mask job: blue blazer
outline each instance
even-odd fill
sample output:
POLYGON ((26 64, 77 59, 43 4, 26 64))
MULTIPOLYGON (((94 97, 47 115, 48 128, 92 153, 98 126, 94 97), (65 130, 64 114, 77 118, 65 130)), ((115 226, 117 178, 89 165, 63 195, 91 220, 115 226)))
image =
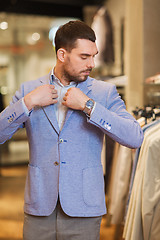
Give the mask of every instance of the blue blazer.
POLYGON ((22 102, 22 98, 28 93, 40 85, 50 83, 51 77, 50 72, 48 75, 34 81, 25 82, 21 86, 20 90, 16 92, 12 102, 0 115, 0 144, 11 138, 14 133, 21 127, 25 126, 29 143, 30 157, 25 187, 24 206, 24 211, 29 214, 43 216, 47 216, 51 214, 56 206, 58 195, 64 212, 70 216, 88 217, 99 216, 106 213, 103 172, 101 161, 101 153, 104 134, 106 134, 121 144, 131 148, 135 148, 140 147, 143 139, 143 133, 138 123, 126 110, 124 103, 117 92, 116 87, 112 84, 101 81, 88 77, 86 81, 79 83, 77 87, 81 89, 85 94, 96 101, 96 106, 89 120, 82 111, 68 109, 68 110, 63 128, 60 132, 58 125, 53 104, 46 107, 36 107, 29 116, 25 113, 22 102))

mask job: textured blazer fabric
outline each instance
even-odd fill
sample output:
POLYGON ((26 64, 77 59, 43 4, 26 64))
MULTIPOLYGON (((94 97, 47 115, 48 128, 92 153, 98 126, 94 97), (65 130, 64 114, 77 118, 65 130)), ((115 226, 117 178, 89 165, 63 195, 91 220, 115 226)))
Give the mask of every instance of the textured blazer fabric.
POLYGON ((27 132, 29 143, 30 157, 25 189, 25 201, 24 208, 25 212, 30 214, 44 216, 51 214, 56 205, 57 199, 59 193, 60 202, 65 213, 71 216, 81 216, 85 217, 102 215, 106 213, 104 186, 103 171, 101 161, 101 153, 104 134, 107 134, 116 141, 123 145, 133 148, 137 148, 141 145, 143 138, 143 134, 139 125, 135 119, 126 111, 124 103, 118 94, 115 86, 111 84, 96 80, 92 78, 88 77, 86 81, 79 83, 77 87, 81 89, 85 94, 96 101, 96 106, 90 119, 81 111, 68 109, 64 125, 60 132, 53 105, 45 107, 35 107, 29 116, 25 113, 22 102, 22 98, 28 93, 37 87, 41 85, 50 83, 51 77, 50 72, 48 75, 36 80, 23 83, 20 88, 16 93, 11 104, 0 114, 0 142, 2 143, 11 138, 14 133, 21 127, 25 127, 27 132))

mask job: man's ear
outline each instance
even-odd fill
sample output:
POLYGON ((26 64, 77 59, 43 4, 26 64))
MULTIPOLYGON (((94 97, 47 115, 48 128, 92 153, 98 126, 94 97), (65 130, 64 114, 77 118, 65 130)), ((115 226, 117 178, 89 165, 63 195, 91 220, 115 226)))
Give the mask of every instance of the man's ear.
POLYGON ((57 54, 57 58, 62 62, 64 62, 65 54, 66 54, 66 50, 64 48, 60 48, 59 50, 58 48, 57 54))

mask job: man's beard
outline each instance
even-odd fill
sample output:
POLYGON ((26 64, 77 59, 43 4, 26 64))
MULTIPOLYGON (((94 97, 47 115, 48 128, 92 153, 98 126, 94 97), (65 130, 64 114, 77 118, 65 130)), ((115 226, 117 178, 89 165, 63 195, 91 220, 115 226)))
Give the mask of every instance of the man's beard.
POLYGON ((67 70, 64 69, 63 73, 63 77, 69 82, 73 82, 72 81, 79 83, 80 82, 86 81, 86 80, 88 77, 88 75, 80 75, 81 73, 86 72, 91 72, 92 69, 90 68, 91 69, 87 69, 80 72, 79 75, 74 75, 70 74, 67 70))

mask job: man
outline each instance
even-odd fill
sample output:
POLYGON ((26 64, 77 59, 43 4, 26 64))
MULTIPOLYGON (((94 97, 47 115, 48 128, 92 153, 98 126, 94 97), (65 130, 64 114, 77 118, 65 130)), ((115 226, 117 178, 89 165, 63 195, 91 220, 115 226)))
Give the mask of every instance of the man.
POLYGON ((3 143, 8 139, 21 127, 25 126, 28 138, 30 151, 30 159, 28 167, 28 172, 25 189, 25 200, 24 209, 25 213, 24 224, 24 240, 83 240, 98 240, 101 220, 101 216, 106 213, 104 188, 103 172, 101 162, 101 151, 104 134, 108 135, 119 143, 132 148, 136 148, 141 145, 143 138, 143 134, 139 125, 133 117, 126 111, 125 106, 118 94, 114 85, 93 79, 88 76, 94 66, 94 58, 98 51, 95 42, 96 38, 92 29, 84 23, 80 21, 72 21, 58 28, 55 39, 55 45, 57 57, 57 62, 55 67, 48 75, 34 81, 25 82, 17 92, 13 98, 12 104, 1 113, 0 120, 0 142, 3 143))

